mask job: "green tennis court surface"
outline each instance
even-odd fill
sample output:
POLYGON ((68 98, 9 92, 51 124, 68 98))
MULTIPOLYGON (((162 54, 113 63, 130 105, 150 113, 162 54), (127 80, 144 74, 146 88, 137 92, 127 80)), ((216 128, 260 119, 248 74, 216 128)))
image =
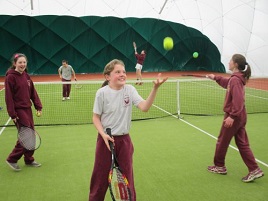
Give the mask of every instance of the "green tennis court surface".
MULTIPOLYGON (((213 174, 206 171, 206 167, 212 163, 216 140, 173 117, 164 118, 145 121, 136 121, 132 123, 131 136, 135 147, 134 160, 134 165, 137 200, 153 201, 158 200, 202 200, 211 201, 216 199, 222 201, 229 200, 238 201, 242 200, 249 201, 262 201, 267 198, 268 178, 267 176, 248 184, 241 182, 241 178, 247 174, 247 170, 237 151, 230 148, 227 155, 226 164, 229 173, 225 176, 213 174)), ((91 173, 93 167, 96 138, 96 132, 94 125, 85 125, 38 127, 38 130, 42 136, 43 143, 35 155, 36 160, 43 165, 39 168, 31 168, 24 165, 23 160, 18 161, 23 171, 14 173, 4 162, 13 147, 16 140, 16 130, 12 127, 7 127, 0 137, 0 179, 0 197, 7 201, 20 200, 26 201, 30 200, 51 201, 57 200, 62 201, 87 200, 91 173)), ((251 144, 255 157, 268 163, 267 132, 265 125, 267 114, 253 114, 249 116, 248 131, 251 144)), ((215 117, 185 117, 184 120, 216 136, 220 128, 221 116, 215 117)), ((260 166, 266 174, 268 168, 260 163, 260 166)), ((111 200, 108 193, 105 201, 111 200)))
MULTIPOLYGON (((248 93, 254 99, 250 105, 247 97, 248 111, 253 111, 248 116, 247 129, 252 150, 266 176, 246 185, 241 180, 248 172, 238 152, 234 148, 229 148, 226 159, 226 165, 229 173, 225 176, 208 173, 206 167, 212 164, 216 140, 222 120, 222 114, 221 110, 224 97, 224 91, 215 88, 216 84, 210 85, 203 81, 179 83, 179 91, 177 82, 167 82, 160 90, 154 105, 148 113, 143 113, 133 108, 133 120, 150 119, 145 121, 133 121, 130 133, 134 144, 134 171, 137 196, 138 201, 178 200, 193 201, 199 200, 204 201, 225 200, 240 201, 265 201, 268 197, 268 178, 266 174, 268 170, 267 121, 267 101, 266 91, 253 90, 256 94, 248 93), (183 119, 178 119, 178 109, 183 119), (212 92, 209 88, 213 88, 212 92)), ((55 84, 44 86, 36 86, 44 106, 43 117, 34 119, 38 125, 51 125, 35 127, 42 137, 42 144, 35 154, 35 159, 43 165, 39 168, 32 168, 24 166, 23 159, 18 162, 23 171, 15 172, 10 169, 5 162, 8 155, 14 147, 16 139, 16 131, 14 126, 7 127, 1 131, 0 140, 0 198, 6 201, 20 200, 25 201, 78 201, 88 200, 90 178, 93 166, 97 131, 91 123, 93 99, 101 83, 95 83, 95 87, 85 85, 80 89, 72 89, 70 101, 62 102, 61 97, 61 84, 55 84)), ((146 98, 153 84, 149 81, 142 86, 137 87, 142 96, 146 98)), ((0 111, 1 125, 6 123, 8 118, 4 110, 0 111)), ((105 201, 111 200, 108 192, 105 201)), ((2 101, 3 90, 0 95, 2 101)))

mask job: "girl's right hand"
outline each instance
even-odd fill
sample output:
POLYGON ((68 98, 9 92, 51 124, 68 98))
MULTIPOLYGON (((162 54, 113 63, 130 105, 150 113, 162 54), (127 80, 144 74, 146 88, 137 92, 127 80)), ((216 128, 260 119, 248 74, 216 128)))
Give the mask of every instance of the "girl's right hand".
POLYGON ((114 140, 114 139, 109 136, 110 135, 104 134, 102 137, 108 149, 111 151, 109 143, 110 140, 113 144, 115 147, 114 140))
POLYGON ((214 74, 207 74, 206 77, 210 79, 214 80, 215 76, 214 74))

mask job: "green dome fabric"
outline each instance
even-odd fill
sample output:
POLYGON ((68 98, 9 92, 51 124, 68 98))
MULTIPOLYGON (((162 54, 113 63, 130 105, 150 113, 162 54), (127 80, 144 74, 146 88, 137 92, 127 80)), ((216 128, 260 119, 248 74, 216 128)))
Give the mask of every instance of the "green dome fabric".
POLYGON ((85 17, 59 16, 50 15, 46 16, 14 16, 2 15, 0 18, 0 40, 1 48, 5 50, 0 52, 0 75, 4 75, 7 69, 10 65, 10 58, 16 52, 24 53, 28 58, 28 71, 32 74, 55 74, 63 59, 68 60, 70 65, 72 65, 76 73, 98 73, 102 72, 105 65, 111 60, 115 58, 123 60, 126 66, 128 72, 135 71, 136 60, 134 54, 132 42, 136 41, 138 53, 145 49, 147 56, 143 67, 143 71, 197 71, 202 70, 206 71, 225 72, 225 69, 220 60, 220 54, 216 46, 204 35, 200 31, 177 23, 149 18, 128 18, 106 17, 89 16, 85 17), (168 36, 172 37, 174 42, 174 48, 167 52, 163 47, 163 39, 168 36), (193 52, 198 52, 199 56, 193 59, 193 52))

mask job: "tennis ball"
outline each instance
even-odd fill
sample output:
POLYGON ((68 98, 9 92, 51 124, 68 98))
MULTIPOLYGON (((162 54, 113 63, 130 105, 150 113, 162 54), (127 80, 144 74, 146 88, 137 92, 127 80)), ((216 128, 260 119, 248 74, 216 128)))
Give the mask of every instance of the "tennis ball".
POLYGON ((164 38, 163 42, 163 46, 165 50, 169 51, 169 50, 173 49, 173 39, 171 37, 168 37, 164 38))
POLYGON ((41 112, 40 111, 36 111, 36 116, 39 117, 41 116, 41 112))
POLYGON ((197 58, 199 56, 198 52, 194 52, 193 54, 193 58, 197 58))

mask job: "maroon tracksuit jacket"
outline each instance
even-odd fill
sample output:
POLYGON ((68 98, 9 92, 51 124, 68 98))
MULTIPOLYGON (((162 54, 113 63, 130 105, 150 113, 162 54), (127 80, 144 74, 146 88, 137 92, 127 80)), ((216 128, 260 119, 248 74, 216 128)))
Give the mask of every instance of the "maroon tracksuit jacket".
MULTIPOLYGON (((17 118, 18 125, 16 126, 18 127, 22 125, 27 126, 34 128, 33 117, 31 107, 33 103, 36 110, 42 110, 42 105, 34 86, 32 81, 29 76, 26 72, 20 73, 14 70, 15 69, 11 69, 6 73, 5 84, 5 98, 7 109, 9 116, 13 119, 17 118)), ((11 154, 9 156, 7 160, 12 163, 16 163, 24 154, 24 159, 26 164, 30 164, 34 160, 33 155, 34 151, 29 151, 23 148, 17 140, 17 143, 11 154)))

